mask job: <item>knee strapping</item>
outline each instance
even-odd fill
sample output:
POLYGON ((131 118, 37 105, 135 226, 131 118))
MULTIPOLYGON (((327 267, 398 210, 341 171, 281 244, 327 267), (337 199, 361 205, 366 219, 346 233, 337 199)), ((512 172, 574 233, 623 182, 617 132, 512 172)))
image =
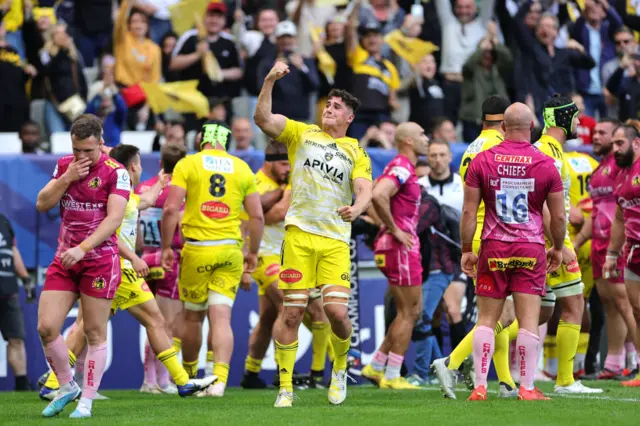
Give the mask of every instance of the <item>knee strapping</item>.
POLYGON ((323 291, 322 295, 323 297, 323 306, 333 304, 337 304, 341 305, 348 306, 350 297, 348 293, 340 291, 323 291))
POLYGON ((290 307, 295 307, 306 308, 308 303, 308 295, 304 294, 299 294, 295 293, 293 294, 285 294, 284 299, 283 306, 290 307))

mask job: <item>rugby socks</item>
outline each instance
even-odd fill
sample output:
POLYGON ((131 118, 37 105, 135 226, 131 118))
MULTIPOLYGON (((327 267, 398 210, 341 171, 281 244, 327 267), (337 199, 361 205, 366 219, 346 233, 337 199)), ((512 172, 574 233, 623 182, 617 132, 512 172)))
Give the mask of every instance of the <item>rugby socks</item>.
POLYGON ((229 371, 229 364, 224 363, 220 362, 216 362, 213 371, 213 375, 217 376, 217 383, 222 383, 226 385, 227 381, 228 381, 229 371))
POLYGON ((583 369, 584 369, 585 360, 589 342, 589 333, 582 333, 582 331, 579 335, 578 344, 576 354, 574 359, 573 368, 573 372, 575 373, 583 369))
POLYGON ((392 380, 396 378, 400 377, 400 371, 402 367, 402 364, 404 360, 404 356, 390 352, 388 356, 387 367, 386 365, 385 376, 385 380, 392 380))
POLYGON ((614 354, 609 352, 605 359, 604 368, 611 372, 621 372, 625 365, 625 354, 626 353, 622 352, 618 354, 614 354))
POLYGON ((371 363, 371 367, 376 371, 383 371, 387 362, 388 359, 388 355, 378 350, 374 355, 371 363))
POLYGON ((279 371, 280 389, 283 389, 288 392, 293 392, 292 380, 293 370, 295 362, 296 354, 298 347, 298 342, 297 340, 290 344, 282 344, 274 340, 276 347, 276 360, 279 371))
POLYGON ((170 383, 170 374, 168 370, 160 360, 154 358, 154 368, 156 372, 157 384, 160 388, 165 389, 170 383))
POLYGON ((198 373, 198 360, 192 361, 185 361, 183 358, 182 364, 183 368, 187 373, 189 378, 196 378, 198 373))
MULTIPOLYGON (((164 351, 160 352, 157 356, 158 360, 162 362, 168 371, 177 386, 182 386, 186 385, 189 380, 190 375, 185 368, 183 368, 178 360, 177 354, 173 348, 173 346, 164 351)), ((197 376, 197 360, 195 363, 196 374, 197 376)))
POLYGON ((58 337, 50 343, 43 346, 46 359, 52 370, 52 375, 55 374, 60 385, 62 386, 66 385, 72 381, 72 371, 69 362, 69 351, 62 336, 58 335, 58 337))
POLYGON ((495 344, 495 335, 494 330, 484 326, 477 326, 473 335, 472 344, 472 348, 476 374, 476 387, 482 386, 487 387, 487 378, 489 370, 491 358, 493 355, 495 344))
POLYGON ((157 379, 155 362, 156 358, 155 354, 149 343, 147 338, 145 342, 144 357, 144 383, 153 386, 157 386, 157 379))
POLYGON ((524 329, 520 329, 516 340, 517 354, 519 359, 520 371, 520 385, 526 390, 534 390, 534 381, 538 357, 539 351, 539 337, 532 333, 524 329))
POLYGON ((626 341, 624 345, 626 353, 626 360, 625 364, 626 368, 631 371, 635 371, 638 367, 638 356, 636 348, 633 342, 626 341))
POLYGON ((84 372, 84 366, 86 358, 87 352, 87 346, 86 344, 84 348, 77 357, 75 365, 75 368, 76 374, 82 375, 84 372))
POLYGON ((176 353, 180 353, 182 345, 182 341, 181 339, 177 337, 174 337, 172 338, 173 342, 173 347, 176 353))
POLYGON ((558 360, 558 372, 556 381, 556 385, 561 386, 569 386, 575 381, 573 377, 573 360, 576 354, 580 332, 581 324, 573 324, 560 320, 558 326, 556 340, 558 360))
POLYGON ((214 355, 212 350, 208 350, 206 354, 205 375, 205 377, 215 374, 213 373, 214 369, 214 355))
POLYGON ((331 338, 332 344, 334 348, 335 354, 333 365, 333 370, 337 372, 342 370, 346 370, 347 364, 348 353, 350 348, 351 342, 351 334, 345 340, 341 339, 337 336, 331 330, 331 338))
POLYGON ((258 374, 261 370, 262 359, 258 359, 254 358, 249 355, 248 354, 245 360, 245 372, 247 373, 251 373, 258 374))
POLYGON ((322 322, 312 322, 312 356, 311 371, 324 371, 327 351, 327 342, 330 338, 329 329, 330 331, 330 324, 322 322))
POLYGON ((464 361, 473 351, 473 337, 477 327, 473 326, 475 327, 468 333, 453 350, 449 356, 448 369, 451 370, 458 370, 461 365, 464 361))
POLYGON ((557 339, 555 335, 550 335, 548 333, 544 340, 544 371, 549 375, 553 376, 557 376, 558 365, 557 352, 557 339))
POLYGON ((327 340, 327 356, 332 364, 335 358, 335 353, 331 340, 330 335, 331 331, 330 328, 326 331, 329 336, 327 340))
POLYGON ((80 404, 91 410, 92 406, 92 401, 95 397, 99 388, 105 369, 108 355, 107 344, 106 341, 98 345, 93 346, 89 345, 85 362, 85 369, 84 382, 80 404))
POLYGON ((504 329, 509 331, 509 342, 514 341, 517 339, 519 332, 519 324, 517 319, 515 319, 509 326, 504 329))
POLYGON ((499 382, 505 383, 512 388, 515 388, 515 383, 510 372, 509 355, 510 342, 509 339, 509 331, 507 327, 499 332, 498 333, 496 328, 495 341, 495 348, 493 356, 493 360, 499 382))

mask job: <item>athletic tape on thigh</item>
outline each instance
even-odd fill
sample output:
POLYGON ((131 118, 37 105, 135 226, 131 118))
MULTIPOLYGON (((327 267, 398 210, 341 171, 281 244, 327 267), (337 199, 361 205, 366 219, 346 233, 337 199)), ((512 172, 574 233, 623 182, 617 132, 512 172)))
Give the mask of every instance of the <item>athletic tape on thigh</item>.
POLYGON ((584 289, 584 285, 581 280, 573 283, 563 284, 559 286, 555 286, 553 290, 554 294, 555 294, 556 298, 560 298, 569 297, 577 295, 582 295, 584 289))
POLYGON ((322 294, 323 298, 323 306, 331 304, 338 304, 348 306, 350 297, 348 293, 343 292, 339 291, 330 291, 322 294), (342 299, 345 301, 325 301, 325 298, 335 298, 342 299))
POLYGON ((299 294, 296 293, 292 294, 285 294, 284 299, 283 306, 296 307, 306 308, 308 301, 308 296, 304 294, 299 294))
POLYGON ((219 305, 227 305, 233 308, 234 300, 229 297, 214 291, 208 289, 208 306, 219 305))

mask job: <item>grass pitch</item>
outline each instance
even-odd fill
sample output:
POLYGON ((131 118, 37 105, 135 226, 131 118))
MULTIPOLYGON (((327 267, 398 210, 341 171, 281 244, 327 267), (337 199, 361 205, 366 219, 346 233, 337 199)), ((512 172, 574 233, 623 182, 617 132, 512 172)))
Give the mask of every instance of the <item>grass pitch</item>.
MULTIPOLYGON (((552 383, 538 383, 539 387, 554 400, 545 402, 524 402, 513 400, 499 400, 496 395, 497 385, 494 381, 490 386, 490 396, 488 402, 467 402, 468 391, 460 386, 457 391, 458 400, 444 400, 436 387, 415 391, 386 391, 367 386, 350 386, 346 403, 339 407, 329 406, 326 390, 299 391, 293 409, 276 409, 272 407, 276 396, 276 390, 248 391, 230 387, 222 399, 192 397, 184 399, 174 396, 141 394, 136 391, 103 391, 111 400, 94 402, 93 418, 86 421, 104 425, 142 424, 147 425, 199 425, 204 424, 227 425, 329 425, 333 426, 370 425, 520 425, 605 426, 637 424, 640 413, 640 389, 623 389, 618 382, 585 382, 586 385, 605 388, 605 393, 593 396, 555 396, 551 394, 553 387, 552 383)), ((46 404, 33 393, 5 393, 0 395, 0 425, 67 424, 75 422, 68 418, 76 403, 70 404, 59 417, 45 420, 40 413, 46 404)))

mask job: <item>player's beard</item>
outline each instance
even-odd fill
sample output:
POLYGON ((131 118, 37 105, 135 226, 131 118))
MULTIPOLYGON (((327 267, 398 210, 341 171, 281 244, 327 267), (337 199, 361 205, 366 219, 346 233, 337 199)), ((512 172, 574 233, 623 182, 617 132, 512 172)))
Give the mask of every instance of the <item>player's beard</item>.
POLYGON ((614 157, 617 165, 622 168, 626 168, 630 167, 633 163, 634 157, 634 153, 631 145, 626 152, 622 153, 623 152, 618 152, 614 154, 614 157))

